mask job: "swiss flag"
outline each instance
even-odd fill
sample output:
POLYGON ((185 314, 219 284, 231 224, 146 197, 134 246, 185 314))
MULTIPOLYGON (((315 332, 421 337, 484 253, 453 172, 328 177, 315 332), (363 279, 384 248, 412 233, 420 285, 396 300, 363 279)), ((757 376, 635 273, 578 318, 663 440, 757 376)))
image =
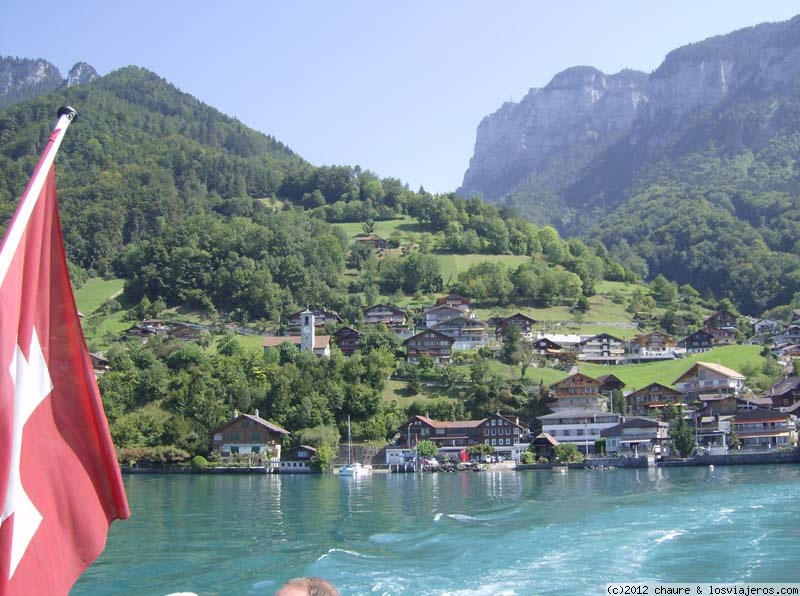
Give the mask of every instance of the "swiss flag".
POLYGON ((53 161, 67 123, 62 116, 53 134, 0 245, 0 507, 0 595, 66 595, 79 576, 103 551, 110 522, 130 516, 119 468, 71 289, 59 219, 53 161))

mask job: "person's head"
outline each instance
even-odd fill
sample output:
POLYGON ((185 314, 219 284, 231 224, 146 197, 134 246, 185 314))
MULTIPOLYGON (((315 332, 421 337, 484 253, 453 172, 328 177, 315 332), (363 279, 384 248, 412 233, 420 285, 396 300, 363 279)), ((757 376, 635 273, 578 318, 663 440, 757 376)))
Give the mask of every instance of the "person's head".
POLYGON ((275 594, 275 596, 340 596, 338 590, 329 582, 320 578, 314 577, 308 578, 296 578, 288 580, 275 594))

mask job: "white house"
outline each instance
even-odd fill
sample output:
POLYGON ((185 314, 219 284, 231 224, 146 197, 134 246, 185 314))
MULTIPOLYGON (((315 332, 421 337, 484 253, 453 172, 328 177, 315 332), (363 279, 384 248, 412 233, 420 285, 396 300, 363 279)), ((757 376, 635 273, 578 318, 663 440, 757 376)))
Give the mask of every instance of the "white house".
POLYGON ((601 438, 601 431, 618 424, 622 414, 589 409, 573 409, 565 410, 541 416, 537 418, 542 422, 542 431, 555 439, 560 443, 574 443, 583 453, 593 453, 595 449, 595 441, 601 438))

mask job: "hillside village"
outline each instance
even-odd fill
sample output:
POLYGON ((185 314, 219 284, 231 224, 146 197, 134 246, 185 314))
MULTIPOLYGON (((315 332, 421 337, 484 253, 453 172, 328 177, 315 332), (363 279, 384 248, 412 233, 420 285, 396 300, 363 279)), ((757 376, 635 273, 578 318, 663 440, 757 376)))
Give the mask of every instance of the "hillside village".
MULTIPOLYGON (((609 372, 629 364, 680 359, 732 343, 742 331, 740 318, 728 310, 719 310, 706 317, 701 328, 678 340, 664 331, 643 332, 626 341, 606 333, 590 336, 543 333, 534 319, 521 312, 487 321, 479 321, 468 298, 450 293, 414 315, 396 306, 380 304, 363 309, 363 327, 382 326, 399 336, 406 363, 418 366, 425 360, 437 367, 451 366, 455 352, 481 349, 496 357, 510 338, 518 336, 528 357, 544 365, 568 362, 566 377, 547 387, 549 413, 528 421, 500 412, 478 420, 436 420, 426 415, 413 415, 396 429, 394 442, 384 449, 376 463, 402 469, 416 461, 416 447, 424 440, 436 446, 437 458, 425 465, 446 461, 463 463, 470 460, 550 463, 559 459, 559 446, 574 445, 572 452, 588 457, 605 456, 672 458, 701 453, 723 454, 733 449, 739 452, 789 449, 797 445, 797 419, 800 408, 800 377, 792 375, 791 359, 799 354, 800 311, 793 311, 787 326, 776 320, 747 321, 748 341, 765 345, 788 373, 765 392, 756 394, 748 387, 745 375, 717 363, 687 360, 685 370, 669 385, 653 383, 636 390, 626 390, 626 385, 613 372, 594 378, 579 371, 582 363, 608 364, 609 372), (675 428, 683 425, 690 430, 692 449, 685 454, 673 443, 675 428)), ((224 455, 268 452, 281 472, 307 472, 316 450, 307 444, 281 453, 280 444, 287 431, 257 416, 239 414, 214 431, 214 447, 224 455), (264 426, 266 443, 259 445, 239 439, 241 427, 256 422, 264 426)), ((263 346, 267 352, 287 343, 325 358, 334 346, 348 358, 359 350, 364 331, 343 324, 337 313, 314 307, 293 314, 290 321, 289 335, 264 337, 263 346), (339 327, 328 335, 324 330, 339 327)))

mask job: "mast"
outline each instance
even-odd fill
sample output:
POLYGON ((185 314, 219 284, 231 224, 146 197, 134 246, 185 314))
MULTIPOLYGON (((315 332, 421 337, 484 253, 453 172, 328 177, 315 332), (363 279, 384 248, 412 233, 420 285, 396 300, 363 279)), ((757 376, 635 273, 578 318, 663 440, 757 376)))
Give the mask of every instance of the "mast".
POLYGON ((348 413, 348 465, 352 464, 351 445, 351 433, 350 416, 348 413))

